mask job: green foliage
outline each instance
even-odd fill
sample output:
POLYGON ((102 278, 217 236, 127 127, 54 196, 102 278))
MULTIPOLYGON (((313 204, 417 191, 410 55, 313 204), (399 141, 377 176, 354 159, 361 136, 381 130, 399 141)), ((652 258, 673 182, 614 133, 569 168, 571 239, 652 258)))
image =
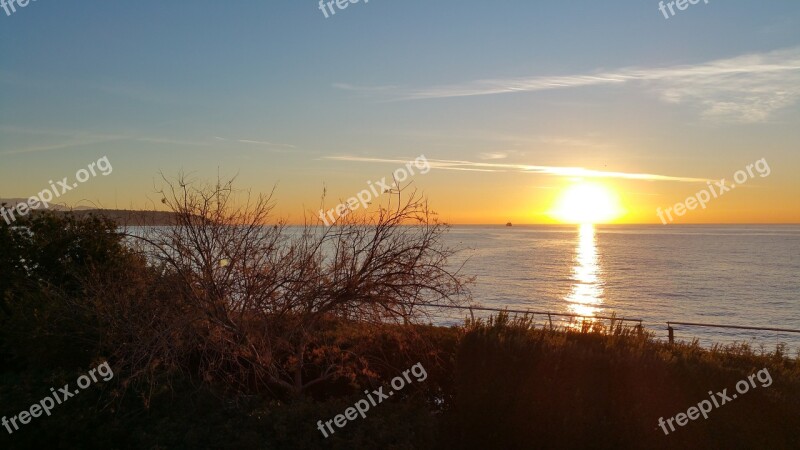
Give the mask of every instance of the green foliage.
POLYGON ((19 220, 10 226, 0 220, 0 339, 0 353, 9 365, 54 367, 86 365, 93 356, 92 344, 98 342, 98 337, 92 334, 96 320, 92 313, 93 306, 88 304, 87 294, 89 277, 101 278, 109 281, 122 279, 133 257, 130 251, 124 246, 116 224, 104 218, 92 216, 78 219, 69 215, 53 213, 40 213, 19 220))

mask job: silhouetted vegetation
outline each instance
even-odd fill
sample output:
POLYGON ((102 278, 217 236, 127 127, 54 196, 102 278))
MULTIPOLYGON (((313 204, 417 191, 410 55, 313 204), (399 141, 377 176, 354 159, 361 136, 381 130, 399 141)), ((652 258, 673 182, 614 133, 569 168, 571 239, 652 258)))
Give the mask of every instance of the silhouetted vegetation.
POLYGON ((511 318, 503 314, 486 322, 468 323, 458 347, 455 371, 455 397, 452 412, 447 419, 447 435, 456 448, 497 448, 512 449, 535 448, 778 448, 787 449, 800 447, 800 437, 796 432, 800 427, 800 363, 779 353, 759 354, 745 345, 702 349, 696 343, 671 345, 657 341, 633 327, 613 326, 609 329, 590 328, 562 330, 534 329, 526 317, 511 318), (669 418, 709 397, 708 391, 734 390, 736 382, 766 366, 774 381, 770 387, 754 389, 733 402, 714 409, 707 420, 700 418, 666 436, 656 423, 659 417, 669 418))
POLYGON ((255 201, 256 209, 231 210, 229 185, 190 192, 182 182, 172 197, 177 226, 133 239, 119 230, 113 221, 92 215, 38 214, 9 226, 0 222, 0 414, 11 417, 103 361, 109 360, 116 376, 107 383, 99 383, 10 435, 0 427, 1 448, 126 449, 229 449, 624 448, 800 448, 800 364, 779 351, 767 355, 742 346, 701 349, 696 343, 671 345, 655 341, 645 331, 616 324, 569 329, 537 329, 528 317, 500 316, 451 328, 428 326, 417 308, 443 299, 457 302, 465 281, 443 269, 449 251, 438 246, 441 230, 421 203, 413 200, 366 223, 353 219, 328 230, 284 234, 285 227, 261 227, 270 207, 268 198, 255 201), (364 396, 362 391, 383 385, 418 361, 426 368, 428 378, 403 390, 325 440, 316 427, 317 420, 331 418, 364 396), (674 416, 703 399, 766 366, 775 383, 755 390, 666 436, 657 426, 657 418, 674 416), (417 219, 417 228, 402 225, 409 219, 417 219))

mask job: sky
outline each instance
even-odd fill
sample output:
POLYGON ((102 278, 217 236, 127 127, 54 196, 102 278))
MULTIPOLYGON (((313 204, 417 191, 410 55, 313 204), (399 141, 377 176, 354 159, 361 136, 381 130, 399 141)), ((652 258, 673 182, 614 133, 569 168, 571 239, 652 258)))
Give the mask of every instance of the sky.
MULTIPOLYGON (((128 2, 107 0, 56 1, 36 0, 8 15, 0 8, 0 198, 28 198, 105 156, 114 172, 91 177, 57 199, 71 206, 140 209, 156 207, 160 173, 174 178, 180 171, 205 181, 236 176, 236 186, 256 192, 275 192, 276 214, 294 223, 317 214, 324 189, 326 210, 423 156, 431 171, 414 173, 405 183, 425 194, 442 220, 451 223, 552 223, 562 220, 552 214, 573 186, 589 183, 615 202, 617 223, 664 223, 656 209, 674 208, 725 177, 727 185, 750 164, 752 174, 737 187, 674 219, 671 223, 800 223, 800 1, 702 0, 666 18, 654 0, 574 1, 369 0, 321 11, 319 2, 305 0, 128 2), (752 171, 757 160, 770 171, 752 171)), ((566 207, 582 209, 580 201, 566 207)))

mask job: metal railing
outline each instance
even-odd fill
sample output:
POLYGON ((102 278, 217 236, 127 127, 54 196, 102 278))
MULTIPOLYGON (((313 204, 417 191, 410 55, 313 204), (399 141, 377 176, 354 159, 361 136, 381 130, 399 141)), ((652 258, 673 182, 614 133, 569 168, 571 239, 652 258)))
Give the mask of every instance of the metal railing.
POLYGON ((507 312, 521 314, 529 314, 535 317, 534 315, 547 316, 551 327, 552 327, 552 317, 566 317, 590 319, 597 319, 621 322, 637 322, 640 328, 642 325, 642 319, 634 319, 622 317, 604 316, 593 316, 564 313, 559 313, 544 311, 538 311, 526 310, 493 308, 473 306, 443 305, 424 305, 433 308, 445 308, 467 310, 502 312, 507 312))
MULTIPOLYGON (((552 317, 566 317, 588 319, 596 319, 623 322, 637 322, 637 327, 642 328, 642 319, 634 319, 622 317, 604 316, 593 316, 564 313, 558 313, 546 311, 534 311, 527 309, 491 308, 487 307, 473 306, 443 305, 425 305, 432 308, 443 308, 476 311, 505 312, 521 314, 525 314, 547 316, 550 327, 553 328, 552 317)), ((700 323, 671 321, 667 321, 668 339, 670 344, 674 344, 674 329, 671 325, 677 325, 718 328, 781 332, 794 333, 800 333, 800 330, 769 327, 761 327, 700 323)))
POLYGON ((674 343, 674 330, 672 324, 679 325, 720 328, 737 329, 741 329, 763 331, 788 332, 791 333, 800 333, 800 330, 799 330, 765 327, 739 326, 740 325, 725 325, 715 324, 697 323, 683 322, 667 321, 668 339, 670 344, 674 343))

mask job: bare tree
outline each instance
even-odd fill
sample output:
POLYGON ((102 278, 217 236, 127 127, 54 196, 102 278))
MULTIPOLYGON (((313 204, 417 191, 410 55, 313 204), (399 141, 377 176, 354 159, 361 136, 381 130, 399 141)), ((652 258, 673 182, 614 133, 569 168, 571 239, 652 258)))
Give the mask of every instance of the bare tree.
POLYGON ((328 333, 332 323, 344 321, 372 324, 414 324, 426 318, 426 307, 467 301, 466 279, 446 264, 455 251, 444 247, 441 238, 447 227, 438 221, 425 200, 414 191, 407 195, 400 189, 390 192, 388 205, 372 214, 347 213, 330 228, 315 219, 295 228, 273 218, 273 197, 234 190, 232 180, 214 185, 197 185, 181 175, 175 182, 164 178, 164 188, 159 191, 163 202, 174 214, 174 227, 153 227, 144 238, 149 260, 169 272, 176 281, 181 298, 175 300, 184 310, 185 324, 197 338, 185 339, 195 346, 189 351, 205 381, 224 381, 245 390, 276 387, 298 396, 311 386, 336 377, 352 376, 353 369, 366 363, 362 357, 339 348, 335 334, 328 333))

